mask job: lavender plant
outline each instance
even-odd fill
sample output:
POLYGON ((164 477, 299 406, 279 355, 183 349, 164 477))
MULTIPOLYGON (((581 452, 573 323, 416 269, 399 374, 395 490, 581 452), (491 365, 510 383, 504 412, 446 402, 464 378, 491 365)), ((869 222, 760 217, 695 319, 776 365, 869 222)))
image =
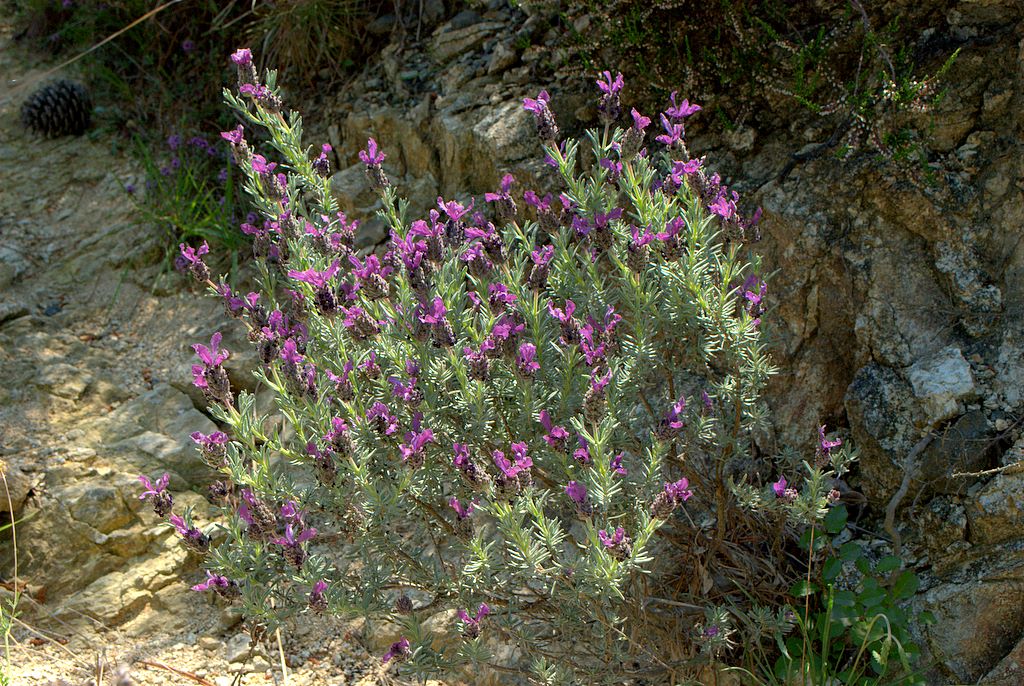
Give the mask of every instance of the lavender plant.
MULTIPOLYGON (((363 616, 398 626, 398 638, 381 659, 423 677, 483 664, 500 671, 529 672, 541 683, 616 683, 678 668, 678 659, 634 638, 652 618, 647 592, 667 569, 662 527, 687 509, 692 534, 727 538, 731 509, 757 497, 729 486, 750 459, 752 434, 767 416, 758 395, 773 370, 758 337, 767 289, 745 247, 757 234, 757 217, 740 214, 737 195, 686 150, 683 125, 701 107, 673 99, 656 124, 634 109, 620 128, 622 78, 605 72, 598 83, 603 128, 586 133, 596 164, 584 169, 581 140, 562 140, 545 91, 526 100, 560 193, 523 192, 511 175, 479 207, 441 198, 425 218, 413 219, 383 167, 387 154, 371 137, 360 156, 392 234, 384 256, 354 252, 355 223, 340 212, 329 192, 327 148, 310 150, 302 142, 302 118, 284 107, 273 70, 259 78, 247 49, 231 56, 238 69, 238 89, 224 95, 244 123, 225 134, 262 221, 241 227, 252 237, 261 290, 243 296, 212 280, 201 248, 181 247, 189 268, 247 329, 262 366, 253 372, 275 395, 282 425, 257 411, 253 395, 230 389, 219 332, 197 351, 194 379, 228 433, 193 434, 203 459, 225 477, 210 490, 225 506, 224 542, 217 546, 186 516, 175 515, 165 480, 143 481, 156 510, 174 526, 190 549, 207 555, 208 580, 194 588, 238 599, 256 628, 274 628, 299 613, 363 616), (246 127, 267 129, 276 163, 250 147, 246 127)), ((818 516, 825 510, 830 473, 815 467, 805 495, 785 493, 784 505, 818 516)), ((714 648, 717 625, 696 632, 714 648)))

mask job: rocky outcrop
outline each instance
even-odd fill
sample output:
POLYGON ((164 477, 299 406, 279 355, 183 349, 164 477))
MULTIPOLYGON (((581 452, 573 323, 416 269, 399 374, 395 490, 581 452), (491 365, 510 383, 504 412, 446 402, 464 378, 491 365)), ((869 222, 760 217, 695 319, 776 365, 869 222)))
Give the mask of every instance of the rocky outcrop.
MULTIPOLYGON (((772 302, 766 326, 780 371, 769 392, 775 426, 766 448, 811 445, 818 424, 842 428, 861 452, 850 486, 864 493, 878 525, 890 506, 904 555, 926 581, 917 601, 940 619, 921 638, 935 660, 935 680, 975 681, 1003 659, 1024 633, 1020 588, 1024 567, 1019 473, 979 474, 1020 459, 1008 447, 1016 440, 1024 407, 1024 314, 1017 305, 1024 299, 1024 197, 1020 114, 1024 89, 1024 13, 1015 2, 948 3, 942 8, 892 3, 878 10, 920 18, 921 40, 964 46, 945 79, 949 93, 930 113, 907 116, 904 125, 929 132, 930 178, 863 154, 843 163, 828 155, 800 164, 781 179, 791 154, 829 135, 823 125, 793 103, 778 105, 777 118, 789 126, 760 130, 746 126, 725 133, 706 121, 690 144, 738 188, 765 208, 764 240, 756 249, 764 255, 772 302)), ((454 31, 444 26, 428 40, 429 51, 385 54, 380 72, 370 72, 366 91, 341 103, 333 130, 350 166, 336 175, 333 187, 343 207, 361 217, 376 207, 353 154, 373 134, 391 156, 385 165, 395 184, 409 193, 412 213, 432 207, 436 197, 493 190, 502 171, 512 168, 530 183, 545 173, 529 162, 539 150, 518 102, 543 87, 551 89, 560 122, 569 129, 595 116, 562 80, 528 86, 534 55, 489 27, 501 18, 493 14, 454 31)), ((362 246, 385 240, 382 224, 369 223, 362 246)))

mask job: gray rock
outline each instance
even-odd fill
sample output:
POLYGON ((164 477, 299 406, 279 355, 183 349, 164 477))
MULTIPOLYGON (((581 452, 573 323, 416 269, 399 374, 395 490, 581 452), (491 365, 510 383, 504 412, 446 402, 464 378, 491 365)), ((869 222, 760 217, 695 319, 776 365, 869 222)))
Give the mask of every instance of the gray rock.
MULTIPOLYGON (((2 302, 0 305, 0 326, 8 321, 27 315, 29 312, 28 308, 22 303, 18 302, 2 302)), ((0 285, 0 288, 5 287, 0 285)))
POLYGON ((33 478, 12 462, 0 462, 0 470, 4 475, 4 481, 0 483, 0 512, 15 513, 19 512, 33 486, 33 478))
POLYGON ((970 366, 958 348, 949 346, 930 356, 916 362, 908 371, 907 375, 913 389, 914 395, 920 402, 925 416, 925 422, 928 427, 933 427, 963 412, 963 401, 972 398, 977 394, 970 366))
POLYGON ((487 74, 494 74, 502 72, 514 66, 519 57, 516 52, 508 43, 499 42, 495 47, 488 60, 486 71, 487 74))
POLYGON ((46 365, 39 370, 36 379, 36 385, 59 397, 71 400, 78 400, 93 378, 87 371, 66 363, 53 363, 46 365))
POLYGON ((248 635, 239 633, 227 640, 225 647, 225 658, 228 663, 237 663, 244 662, 249 659, 250 653, 250 639, 248 635))
POLYGON ((495 32, 504 28, 503 23, 487 22, 474 23, 461 28, 456 28, 450 23, 442 26, 435 32, 430 42, 429 51, 434 60, 443 64, 479 46, 490 36, 495 32))

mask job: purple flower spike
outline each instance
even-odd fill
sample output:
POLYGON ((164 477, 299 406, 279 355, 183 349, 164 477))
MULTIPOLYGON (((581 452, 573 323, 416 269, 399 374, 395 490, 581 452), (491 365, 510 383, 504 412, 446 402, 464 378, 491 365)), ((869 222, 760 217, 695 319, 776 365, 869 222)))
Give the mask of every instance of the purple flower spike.
POLYGON ((459 520, 464 520, 470 517, 474 508, 474 502, 471 502, 463 506, 455 496, 449 499, 449 505, 456 513, 459 520))
POLYGON ((252 64, 252 57, 251 50, 247 48, 242 48, 233 53, 230 58, 233 63, 240 66, 244 66, 252 64))
POLYGON ((169 474, 165 473, 156 481, 155 485, 146 475, 140 475, 138 479, 146 489, 139 497, 141 501, 151 496, 159 496, 167 487, 169 480, 169 474))
POLYGON ((587 490, 584 484, 576 481, 570 481, 564 490, 567 495, 572 501, 578 505, 582 505, 586 502, 587 496, 587 490))
POLYGON ((624 86, 624 81, 622 73, 618 73, 613 81, 610 71, 605 71, 600 75, 604 78, 596 81, 597 85, 604 95, 618 95, 624 86))
POLYGON ((457 613, 458 618, 464 623, 463 634, 466 638, 473 639, 477 638, 480 633, 480 625, 481 621, 490 614, 490 607, 485 603, 481 603, 474 617, 470 616, 467 610, 460 609, 457 613))
POLYGON ((540 364, 535 361, 536 347, 530 343, 524 343, 520 345, 516 361, 518 370, 525 376, 531 378, 540 370, 540 364))
POLYGON ((623 465, 624 453, 620 453, 610 458, 609 469, 613 475, 622 477, 627 475, 627 470, 623 465))
POLYGON ((690 104, 686 98, 677 106, 676 99, 677 92, 673 91, 670 96, 672 107, 668 108, 664 113, 673 119, 682 119, 690 116, 702 110, 701 106, 694 104, 690 104))
POLYGON ((546 410, 541 410, 539 417, 539 421, 547 432, 543 439, 551 448, 561 452, 565 450, 566 444, 570 435, 564 427, 560 426, 554 426, 549 414, 546 410))
POLYGON ((610 534, 605 530, 598 531, 598 537, 602 546, 614 559, 621 561, 626 559, 631 555, 632 551, 631 540, 622 527, 617 527, 614 532, 610 534))
POLYGON ((819 429, 819 449, 822 456, 828 457, 833 449, 842 445, 842 441, 839 437, 832 441, 828 440, 825 435, 825 431, 826 427, 823 424, 819 429))
POLYGON ((631 115, 634 122, 634 128, 639 131, 643 131, 650 125, 651 119, 643 115, 634 108, 631 111, 631 115))
POLYGON ((546 90, 541 90, 536 99, 525 98, 523 102, 524 109, 537 115, 541 114, 545 110, 547 109, 547 103, 550 99, 550 96, 546 90))
MULTIPOLYGON (((424 460, 423 450, 427 443, 434 442, 433 432, 429 429, 425 429, 421 431, 414 430, 406 433, 405 437, 406 443, 401 444, 399 448, 403 461, 411 467, 416 468, 422 465, 424 460)), ((419 413, 417 413, 417 418, 414 423, 416 429, 418 429, 419 419, 419 413)))
POLYGON ((544 144, 553 147, 557 145, 558 129, 554 117, 547 104, 551 97, 546 90, 542 90, 535 99, 525 98, 523 102, 524 109, 534 114, 536 124, 539 137, 544 144))
POLYGON ((664 483, 664 491, 674 502, 685 502, 694 494, 688 489, 689 483, 685 477, 673 483, 664 483))
POLYGON ((213 590, 222 595, 231 588, 232 582, 225 576, 215 574, 206 569, 207 578, 205 581, 191 587, 191 591, 202 592, 209 590, 213 590))
POLYGON ((409 639, 403 637, 398 641, 392 644, 389 649, 382 658, 382 662, 386 664, 390 661, 400 662, 406 660, 411 654, 409 639))
POLYGON ((287 273, 290 278, 307 283, 318 288, 325 288, 327 284, 338 272, 340 268, 340 262, 336 259, 327 270, 321 272, 311 268, 304 271, 289 270, 287 273))
POLYGON ((367 165, 381 165, 386 157, 384 153, 378 149, 378 145, 374 138, 369 138, 366 149, 359 151, 358 155, 360 160, 367 165))

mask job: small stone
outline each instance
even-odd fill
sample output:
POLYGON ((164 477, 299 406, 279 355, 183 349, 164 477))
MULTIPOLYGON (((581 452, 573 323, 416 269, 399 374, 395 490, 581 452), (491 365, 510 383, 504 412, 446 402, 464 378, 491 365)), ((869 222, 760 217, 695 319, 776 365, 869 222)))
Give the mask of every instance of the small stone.
POLYGON ((198 643, 199 647, 204 650, 210 652, 217 652, 222 648, 223 644, 219 639, 211 636, 203 636, 199 638, 198 643))
POLYGON ((502 72, 513 66, 516 62, 518 57, 514 49, 505 43, 498 43, 495 47, 489 58, 486 71, 487 74, 494 74, 502 72))
POLYGON ((265 672, 271 669, 271 665, 268 659, 262 656, 255 656, 248 666, 249 671, 260 673, 265 672))
POLYGON ((230 663, 243 662, 247 660, 250 654, 250 640, 248 634, 236 634, 227 641, 225 648, 226 661, 230 663))

